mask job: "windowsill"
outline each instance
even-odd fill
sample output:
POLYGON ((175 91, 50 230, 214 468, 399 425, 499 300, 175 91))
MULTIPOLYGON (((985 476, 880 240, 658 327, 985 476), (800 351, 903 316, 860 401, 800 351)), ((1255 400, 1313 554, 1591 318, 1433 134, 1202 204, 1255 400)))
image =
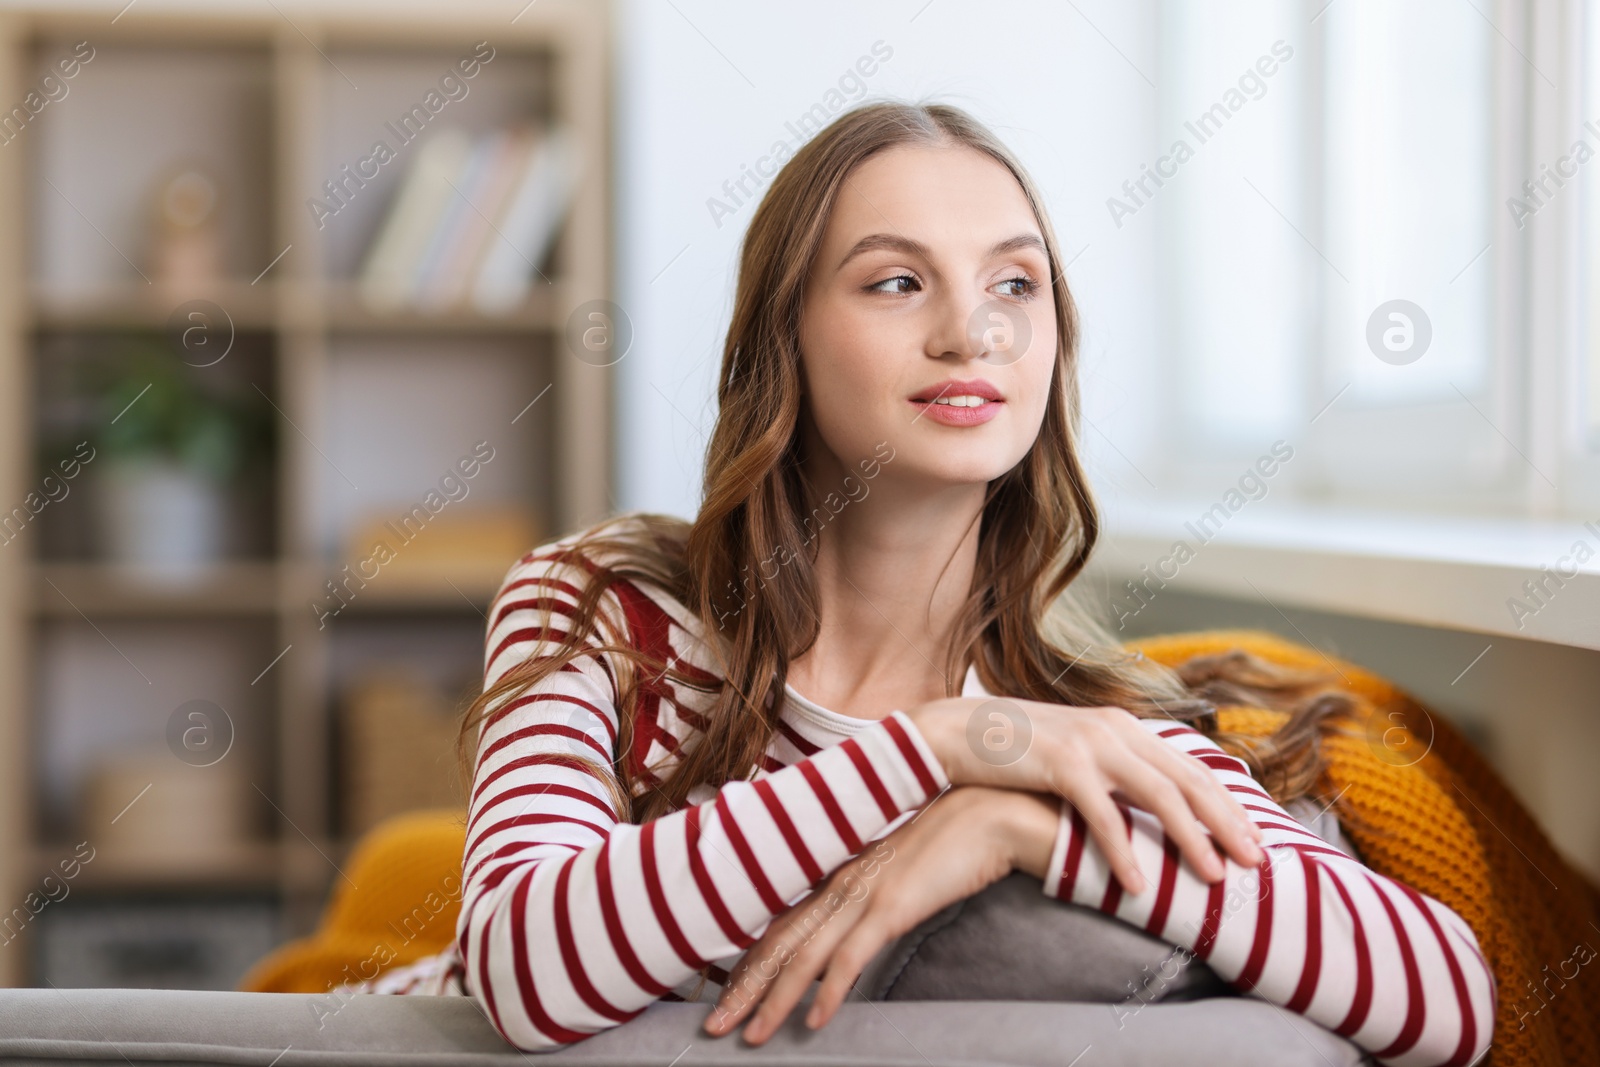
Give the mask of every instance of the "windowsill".
POLYGON ((1112 616, 1140 605, 1123 581, 1137 579, 1157 597, 1164 588, 1267 602, 1277 608, 1295 607, 1494 634, 1600 650, 1600 517, 1589 528, 1580 520, 1549 521, 1409 515, 1249 503, 1220 525, 1196 530, 1197 521, 1213 501, 1122 501, 1105 509, 1105 535, 1094 564, 1112 577, 1112 616), (1546 590, 1535 600, 1523 586, 1547 567, 1546 590), (1580 541, 1594 554, 1580 565, 1573 550, 1580 541), (1193 554, 1181 563, 1174 549, 1181 540, 1193 554))

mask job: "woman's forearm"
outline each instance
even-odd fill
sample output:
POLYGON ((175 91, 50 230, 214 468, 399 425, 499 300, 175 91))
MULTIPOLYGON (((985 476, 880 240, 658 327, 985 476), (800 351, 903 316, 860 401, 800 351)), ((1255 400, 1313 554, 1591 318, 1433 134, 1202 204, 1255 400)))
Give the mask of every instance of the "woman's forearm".
POLYGON ((1193 952, 1237 988, 1296 1011, 1357 1043, 1382 1063, 1401 1065, 1463 1065, 1473 1062, 1489 1044, 1495 1000, 1494 980, 1470 927, 1456 912, 1323 843, 1274 802, 1240 763, 1188 726, 1151 723, 1151 727, 1204 760, 1241 797, 1263 831, 1264 862, 1253 869, 1229 862, 1223 883, 1206 884, 1176 855, 1156 818, 1141 809, 1124 807, 1130 849, 1149 882, 1143 894, 1124 895, 1072 806, 1064 804, 1042 886, 1046 895, 1099 909, 1193 952))
POLYGON ((1004 791, 1006 815, 1002 823, 1011 847, 1014 869, 1023 871, 1041 880, 1045 878, 1059 826, 1061 803, 1060 798, 1032 792, 1004 791))

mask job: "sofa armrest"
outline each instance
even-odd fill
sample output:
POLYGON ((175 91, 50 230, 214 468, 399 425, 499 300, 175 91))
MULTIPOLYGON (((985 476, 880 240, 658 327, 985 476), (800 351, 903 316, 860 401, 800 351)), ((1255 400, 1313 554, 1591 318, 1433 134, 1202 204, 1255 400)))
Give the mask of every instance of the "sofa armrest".
POLYGON ((97 989, 0 989, 0 1061, 40 1064, 125 1064, 170 1063, 295 1067, 508 1067, 542 1063, 614 1067, 821 1063, 836 1067, 971 1067, 982 1064, 1064 1067, 1091 1046, 1093 1067, 1159 1063, 1340 1067, 1364 1063, 1358 1048, 1312 1023, 1252 997, 1141 1005, 999 1001, 848 1002, 822 1031, 807 1031, 797 1010, 763 1047, 747 1047, 737 1032, 714 1039, 699 1029, 709 1009, 705 1004, 658 1002, 629 1023, 553 1053, 523 1054, 505 1044, 470 998, 362 995, 341 998, 303 994, 97 989))

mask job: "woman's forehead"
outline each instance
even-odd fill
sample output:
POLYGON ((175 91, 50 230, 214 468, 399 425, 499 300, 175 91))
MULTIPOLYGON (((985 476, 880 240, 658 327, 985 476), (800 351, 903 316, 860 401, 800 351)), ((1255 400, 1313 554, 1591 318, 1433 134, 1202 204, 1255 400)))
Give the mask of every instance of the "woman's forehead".
MULTIPOLYGON (((1002 242, 1026 234, 1044 242, 1026 193, 1007 167, 986 154, 965 146, 904 145, 882 152, 864 161, 846 177, 834 202, 822 243, 823 262, 835 270, 859 242, 880 235, 895 235, 909 246, 983 256, 1002 242)), ((892 247, 894 241, 878 241, 880 247, 892 247)))

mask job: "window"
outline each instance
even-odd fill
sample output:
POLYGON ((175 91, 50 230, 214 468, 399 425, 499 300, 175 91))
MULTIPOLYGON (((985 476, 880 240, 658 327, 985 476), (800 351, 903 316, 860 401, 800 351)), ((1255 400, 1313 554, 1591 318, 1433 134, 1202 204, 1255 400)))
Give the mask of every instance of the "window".
POLYGON ((1241 0, 1205 5, 1169 0, 1160 7, 1156 175, 1131 190, 1155 205, 1163 299, 1164 437, 1152 445, 1155 483, 1200 495, 1217 491, 1280 438, 1295 449, 1277 484, 1300 499, 1383 507, 1509 514, 1575 514, 1600 500, 1600 160, 1583 166, 1582 197, 1560 188, 1600 149, 1600 16, 1588 11, 1579 46, 1568 44, 1584 14, 1576 2, 1487 4, 1444 0, 1312 0, 1304 5, 1241 0))

